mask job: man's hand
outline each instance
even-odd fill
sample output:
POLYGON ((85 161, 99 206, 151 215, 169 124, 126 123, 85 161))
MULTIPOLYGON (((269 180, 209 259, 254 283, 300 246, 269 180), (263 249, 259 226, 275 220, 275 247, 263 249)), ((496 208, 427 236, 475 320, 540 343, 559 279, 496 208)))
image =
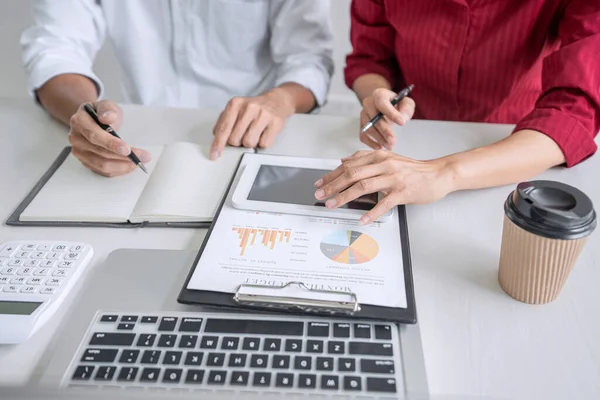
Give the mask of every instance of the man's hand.
MULTIPOLYGON (((81 163, 89 169, 104 176, 111 177, 122 175, 133 171, 137 166, 127 157, 133 150, 143 163, 149 162, 151 158, 149 153, 140 149, 132 149, 122 140, 113 136, 99 127, 81 106, 70 119, 69 141, 72 146, 72 154, 79 159, 81 163)), ((117 133, 121 126, 123 117, 121 108, 113 102, 106 100, 95 103, 96 110, 101 122, 112 126, 117 133)))
POLYGON ((265 148, 272 144, 276 136, 283 128, 288 117, 295 112, 295 100, 285 89, 277 87, 257 97, 236 97, 230 100, 225 109, 220 115, 213 131, 214 137, 209 159, 214 160, 218 158, 227 144, 238 147, 242 146, 250 148, 260 147, 265 148))
POLYGON ((402 126, 408 122, 413 116, 415 109, 415 101, 407 96, 394 107, 390 101, 398 94, 386 89, 380 88, 373 91, 371 96, 366 97, 362 102, 363 108, 360 115, 360 120, 361 128, 364 126, 380 112, 384 115, 373 127, 360 135, 361 142, 376 150, 384 148, 391 151, 395 143, 395 136, 392 130, 392 122, 402 126))
POLYGON ((314 196, 320 200, 327 199, 326 208, 337 208, 366 194, 382 192, 385 196, 375 207, 361 218, 361 224, 367 224, 376 220, 393 207, 400 204, 425 204, 439 200, 454 190, 452 172, 445 160, 419 161, 407 158, 388 151, 380 150, 376 151, 360 151, 349 157, 342 159, 342 165, 319 180, 314 184, 318 189, 314 196))

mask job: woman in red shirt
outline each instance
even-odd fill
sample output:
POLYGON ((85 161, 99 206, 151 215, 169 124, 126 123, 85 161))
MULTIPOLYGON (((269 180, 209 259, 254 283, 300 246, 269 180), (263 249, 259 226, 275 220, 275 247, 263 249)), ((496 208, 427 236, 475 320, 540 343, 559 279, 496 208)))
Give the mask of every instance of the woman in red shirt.
POLYGON ((421 204, 436 201, 453 191, 488 187, 521 182, 557 165, 575 166, 598 150, 594 139, 600 129, 600 0, 353 0, 351 7, 351 40, 354 50, 347 58, 345 73, 346 82, 362 103, 361 124, 365 124, 380 111, 386 116, 361 136, 361 141, 378 151, 360 152, 343 160, 342 166, 316 182, 318 199, 330 198, 326 204, 334 209, 368 192, 382 191, 387 194, 377 207, 363 217, 363 223, 369 223, 397 204, 421 204), (413 117, 424 119, 517 124, 513 134, 501 141, 487 146, 429 161, 412 160, 389 151, 394 148, 395 138, 391 128, 393 123, 403 125, 413 117), (415 84, 413 92, 394 108, 390 102, 399 90, 409 84, 415 84))

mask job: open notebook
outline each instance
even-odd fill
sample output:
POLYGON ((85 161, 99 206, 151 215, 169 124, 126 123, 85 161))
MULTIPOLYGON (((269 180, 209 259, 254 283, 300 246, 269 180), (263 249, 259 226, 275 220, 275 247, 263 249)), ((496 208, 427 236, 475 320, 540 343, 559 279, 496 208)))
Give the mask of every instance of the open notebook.
POLYGON ((88 170, 69 152, 61 154, 63 161, 57 160, 54 170, 46 181, 42 180, 20 208, 20 215, 10 218, 7 224, 22 225, 53 223, 58 225, 83 224, 99 225, 108 224, 154 224, 169 225, 210 223, 243 153, 254 151, 250 149, 227 147, 218 161, 209 161, 207 148, 188 142, 178 142, 163 146, 139 146, 152 153, 152 161, 146 165, 148 174, 138 169, 124 176, 107 178, 88 170))

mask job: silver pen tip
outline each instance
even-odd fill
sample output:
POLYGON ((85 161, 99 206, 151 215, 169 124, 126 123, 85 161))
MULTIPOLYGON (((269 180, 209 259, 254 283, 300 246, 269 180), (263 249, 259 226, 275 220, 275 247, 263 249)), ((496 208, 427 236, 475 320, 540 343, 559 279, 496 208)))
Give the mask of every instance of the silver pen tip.
POLYGON ((369 123, 365 125, 361 131, 361 133, 363 133, 370 129, 373 125, 370 121, 369 123))
POLYGON ((147 174, 148 172, 146 168, 142 163, 138 163, 139 168, 141 169, 147 174))

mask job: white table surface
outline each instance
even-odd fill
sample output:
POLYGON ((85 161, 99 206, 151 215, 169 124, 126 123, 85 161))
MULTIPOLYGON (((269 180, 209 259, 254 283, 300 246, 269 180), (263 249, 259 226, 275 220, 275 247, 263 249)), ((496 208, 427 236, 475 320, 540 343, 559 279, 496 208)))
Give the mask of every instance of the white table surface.
MULTIPOLYGON (((541 306, 525 305, 507 296, 498 285, 497 274, 504 200, 514 187, 510 186, 479 191, 455 193, 435 204, 407 207, 418 315, 431 394, 520 399, 600 399, 600 233, 593 234, 559 298, 553 303, 541 306)), ((0 98, 0 203, 1 219, 6 219, 67 143, 67 130, 26 99, 0 98)), ((151 228, 131 230, 104 228, 50 228, 10 227, 1 224, 0 242, 19 239, 76 240, 91 243, 96 253, 90 268, 100 265, 110 252, 120 248, 198 249, 204 236, 204 230, 151 228)), ((504 125, 413 121, 403 128, 397 128, 398 142, 395 150, 409 157, 427 159, 493 142, 509 134, 512 126, 504 125)), ((294 116, 271 149, 273 153, 329 157, 342 157, 363 148, 357 138, 358 120, 353 118, 324 116, 294 116)), ((182 140, 198 142, 210 141, 212 124, 218 111, 175 110, 126 106, 124 125, 120 132, 128 142, 154 144, 182 140)), ((0 385, 25 384, 51 336, 57 331, 59 316, 23 345, 0 347, 0 385)), ((600 159, 600 154, 571 169, 556 169, 542 174, 539 178, 563 181, 579 188, 588 194, 596 204, 600 204, 600 159)))

